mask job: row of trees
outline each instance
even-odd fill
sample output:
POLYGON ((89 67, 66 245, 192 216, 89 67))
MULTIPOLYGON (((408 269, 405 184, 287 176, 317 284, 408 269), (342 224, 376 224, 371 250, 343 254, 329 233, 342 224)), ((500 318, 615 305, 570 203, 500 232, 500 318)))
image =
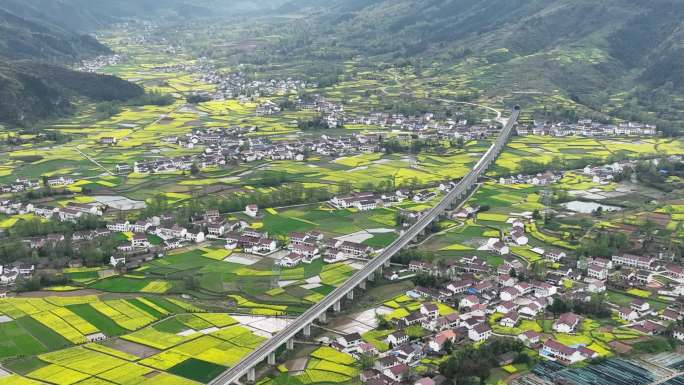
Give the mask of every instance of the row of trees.
POLYGON ((261 207, 272 207, 319 202, 332 198, 333 193, 326 188, 316 187, 307 188, 300 183, 289 183, 266 193, 261 192, 249 194, 235 192, 220 197, 212 195, 187 201, 183 206, 176 205, 169 201, 167 197, 161 194, 155 196, 148 201, 146 209, 140 212, 141 217, 147 217, 167 213, 174 213, 175 220, 181 225, 189 223, 190 218, 200 214, 209 209, 217 209, 221 212, 233 212, 242 211, 247 204, 255 204, 261 207))
POLYGON ((440 373, 446 377, 451 385, 472 385, 479 384, 484 385, 493 368, 497 367, 498 357, 505 353, 514 352, 519 352, 513 363, 529 363, 532 359, 521 351, 525 348, 522 343, 516 339, 494 338, 478 348, 468 345, 461 349, 455 350, 449 358, 439 366, 440 373))
POLYGON ((558 296, 554 297, 553 303, 547 307, 547 310, 554 314, 556 317, 561 314, 571 311, 580 314, 590 316, 596 318, 609 318, 611 315, 610 307, 607 306, 605 299, 606 299, 605 295, 595 294, 590 299, 588 302, 581 300, 565 300, 558 296))
POLYGON ((594 237, 584 237, 580 242, 580 247, 578 250, 578 255, 583 256, 610 257, 629 245, 629 240, 627 234, 621 232, 603 231, 598 231, 594 237))
POLYGON ((4 265, 13 263, 19 261, 36 264, 42 258, 47 258, 56 267, 62 267, 67 266, 69 261, 79 259, 89 266, 99 266, 108 261, 109 257, 115 253, 117 247, 122 241, 115 235, 96 238, 91 241, 85 241, 75 244, 68 235, 64 241, 52 242, 46 243, 43 247, 36 249, 32 249, 25 244, 18 238, 13 238, 5 239, 0 242, 0 262, 4 265))

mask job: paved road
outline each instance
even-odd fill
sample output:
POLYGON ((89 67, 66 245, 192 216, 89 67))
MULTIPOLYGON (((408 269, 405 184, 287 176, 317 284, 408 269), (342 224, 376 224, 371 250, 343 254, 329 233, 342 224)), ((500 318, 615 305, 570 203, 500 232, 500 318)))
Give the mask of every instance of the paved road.
POLYGON ((478 162, 470 173, 463 178, 437 205, 430 210, 401 236, 374 258, 339 287, 334 290, 318 303, 314 305, 305 312, 294 322, 289 325, 244 358, 237 364, 220 375, 208 384, 213 385, 228 385, 236 382, 252 368, 268 357, 270 353, 274 352, 307 326, 316 321, 318 317, 336 304, 344 299, 348 292, 352 291, 389 261, 391 257, 405 247, 414 239, 434 220, 447 210, 453 202, 467 195, 469 189, 476 184, 479 177, 483 175, 505 145, 517 119, 520 111, 514 109, 510 119, 506 120, 500 135, 478 162))

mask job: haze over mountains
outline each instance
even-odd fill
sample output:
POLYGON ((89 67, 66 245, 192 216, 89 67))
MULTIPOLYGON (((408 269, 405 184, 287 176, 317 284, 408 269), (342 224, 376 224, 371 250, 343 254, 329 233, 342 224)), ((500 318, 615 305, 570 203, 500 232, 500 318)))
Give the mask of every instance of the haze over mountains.
MULTIPOLYGON (((526 89, 560 89, 571 99, 600 112, 617 93, 626 99, 614 112, 639 118, 655 114, 661 119, 676 121, 684 107, 681 89, 684 83, 684 6, 677 0, 604 0, 440 0, 274 0, 265 2, 208 0, 124 0, 102 1, 80 0, 3 0, 0 4, 0 58, 2 62, 2 111, 5 116, 7 98, 36 101, 36 92, 29 79, 52 89, 59 89, 50 80, 42 79, 28 67, 9 62, 20 60, 44 61, 50 63, 70 63, 83 57, 107 53, 108 49, 84 34, 129 18, 163 20, 170 22, 185 21, 195 18, 218 18, 240 12, 262 12, 274 15, 297 14, 306 21, 296 25, 292 34, 282 38, 287 44, 286 56, 319 54, 342 59, 355 56, 378 57, 388 61, 408 60, 447 66, 473 56, 486 60, 482 70, 501 78, 500 87, 520 87, 526 89)), ((50 107, 43 112, 36 111, 37 118, 51 116, 50 107)), ((99 81, 113 81, 102 77, 99 81)))
POLYGON ((198 1, 154 0, 111 0, 103 1, 81 0, 1 0, 0 5, 0 122, 23 125, 42 119, 53 117, 73 111, 71 99, 75 97, 85 97, 97 101, 124 100, 143 94, 142 88, 112 76, 79 73, 65 69, 64 65, 70 65, 84 58, 111 53, 109 49, 88 34, 113 23, 132 19, 169 19, 215 16, 216 5, 224 13, 253 10, 253 3, 246 1, 231 2, 215 1, 198 1))

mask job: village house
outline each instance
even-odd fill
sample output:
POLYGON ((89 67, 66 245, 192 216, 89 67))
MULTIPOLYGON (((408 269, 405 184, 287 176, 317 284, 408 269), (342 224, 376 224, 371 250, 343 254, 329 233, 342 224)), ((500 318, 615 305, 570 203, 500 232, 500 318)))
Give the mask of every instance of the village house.
POLYGON ((680 341, 684 341, 684 328, 680 327, 676 327, 673 331, 673 338, 674 338, 680 341))
POLYGON ((519 317, 517 312, 515 311, 511 311, 506 314, 499 320, 499 324, 504 327, 507 327, 512 328, 516 326, 519 321, 519 317))
POLYGON ((520 306, 518 311, 520 315, 530 319, 532 319, 537 316, 537 314, 543 310, 544 306, 538 302, 532 301, 520 306))
POLYGON ((647 315, 650 311, 650 305, 646 300, 639 298, 638 299, 634 299, 630 304, 630 308, 634 310, 639 313, 640 316, 647 315))
POLYGON ((386 339, 387 343, 391 345, 392 346, 398 346, 405 343, 409 341, 409 337, 404 331, 400 330, 392 333, 387 336, 386 339))
POLYGON ((295 267, 301 263, 302 263, 304 257, 302 255, 291 252, 291 253, 276 261, 276 265, 283 267, 290 268, 295 267))
POLYGON ((618 315, 621 319, 626 321, 628 322, 632 322, 638 319, 639 317, 639 313, 630 307, 620 307, 618 310, 618 315))
POLYGON ((376 370, 383 372, 387 369, 400 364, 399 360, 394 356, 392 355, 386 355, 383 357, 379 358, 376 362, 374 366, 376 370))
POLYGON ((420 309, 421 314, 425 315, 428 319, 433 320, 438 318, 439 316, 439 308, 436 304, 432 303, 425 303, 421 304, 420 309))
POLYGON ((650 270, 655 270, 655 261, 653 258, 644 256, 639 256, 628 254, 624 254, 620 256, 612 256, 612 262, 616 265, 635 268, 639 269, 650 270))
POLYGON ((258 215, 258 206, 253 204, 250 204, 245 207, 244 213, 248 216, 254 218, 256 218, 258 215))
POLYGON ((388 377, 397 382, 402 382, 408 375, 410 370, 408 365, 401 363, 397 365, 384 370, 383 373, 388 377))
POLYGON ((543 252, 543 256, 546 261, 557 263, 564 259, 567 256, 565 252, 552 251, 548 251, 544 253, 543 252))
POLYGON ((359 333, 352 333, 338 337, 336 341, 348 352, 353 350, 360 345, 363 341, 359 333))
POLYGON ((459 305, 460 308, 469 308, 480 303, 479 299, 477 296, 473 295, 468 295, 466 296, 460 300, 459 305))
POLYGON ((586 278, 587 285, 586 290, 590 293, 602 293, 606 291, 606 287, 605 282, 597 279, 589 278, 587 280, 586 278))
POLYGON ((475 342, 478 342, 486 340, 493 334, 491 327, 486 323, 480 323, 468 331, 468 335, 471 340, 475 342))
POLYGON ((495 306, 495 311, 499 313, 505 314, 517 308, 517 305, 512 301, 503 301, 499 303, 498 303, 496 307, 495 306))
POLYGON ((125 266, 126 262, 126 258, 124 257, 118 257, 111 256, 110 259, 110 265, 114 267, 116 267, 125 266))
POLYGON ((244 252, 260 255, 266 255, 276 251, 278 249, 276 240, 265 237, 255 240, 250 240, 244 248, 244 252))
POLYGON ((532 330, 528 330, 518 335, 518 338, 526 347, 531 348, 535 346, 539 343, 541 335, 541 334, 532 330))
POLYGON ((456 332, 452 330, 445 330, 438 333, 428 342, 428 348, 434 352, 441 352, 448 340, 452 343, 456 342, 457 336, 456 332))
POLYGON ((517 288, 513 287, 505 287, 500 293, 500 299, 503 301, 511 301, 513 300, 521 295, 521 293, 517 288))
POLYGON ((562 333, 572 333, 580 321, 580 317, 573 313, 564 313, 559 316, 558 320, 555 321, 552 327, 554 331, 562 333))
POLYGON ((359 192, 357 193, 353 193, 349 195, 340 197, 336 196, 330 200, 330 204, 335 207, 341 209, 351 208, 354 207, 362 211, 373 209, 377 207, 377 202, 381 199, 374 192, 359 192))
POLYGON ((588 348, 581 346, 577 348, 569 347, 553 339, 548 339, 540 349, 540 355, 548 358, 553 359, 565 364, 573 364, 588 359, 593 359, 598 357, 598 354, 594 351, 588 348))
POLYGON ((458 313, 451 313, 444 316, 438 317, 435 321, 430 323, 428 329, 434 331, 439 331, 447 329, 452 329, 458 327, 460 323, 460 319, 458 313))
POLYGON ((146 248, 150 247, 150 243, 146 235, 144 234, 134 234, 132 238, 131 239, 131 244, 133 248, 146 248))
POLYGON ((595 264, 590 264, 587 269, 587 276, 593 278, 600 280, 604 280, 607 278, 608 272, 605 268, 595 264))

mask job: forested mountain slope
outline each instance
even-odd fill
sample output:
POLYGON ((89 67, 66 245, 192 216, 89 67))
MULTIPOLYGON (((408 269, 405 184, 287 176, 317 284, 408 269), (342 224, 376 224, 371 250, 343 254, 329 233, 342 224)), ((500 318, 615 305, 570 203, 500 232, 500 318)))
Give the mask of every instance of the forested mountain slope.
POLYGON ((622 115, 635 114, 634 118, 644 118, 644 114, 651 113, 670 120, 682 120, 678 112, 684 110, 683 94, 684 76, 684 3, 678 0, 443 0, 331 0, 327 1, 293 0, 282 6, 281 12, 307 14, 306 22, 300 23, 299 30, 278 54, 332 56, 332 52, 345 59, 359 55, 400 62, 406 60, 424 65, 439 63, 446 67, 470 58, 484 59, 482 67, 487 75, 501 78, 504 86, 517 86, 545 90, 562 89, 569 98, 602 110, 618 93, 623 100, 612 108, 622 115))

